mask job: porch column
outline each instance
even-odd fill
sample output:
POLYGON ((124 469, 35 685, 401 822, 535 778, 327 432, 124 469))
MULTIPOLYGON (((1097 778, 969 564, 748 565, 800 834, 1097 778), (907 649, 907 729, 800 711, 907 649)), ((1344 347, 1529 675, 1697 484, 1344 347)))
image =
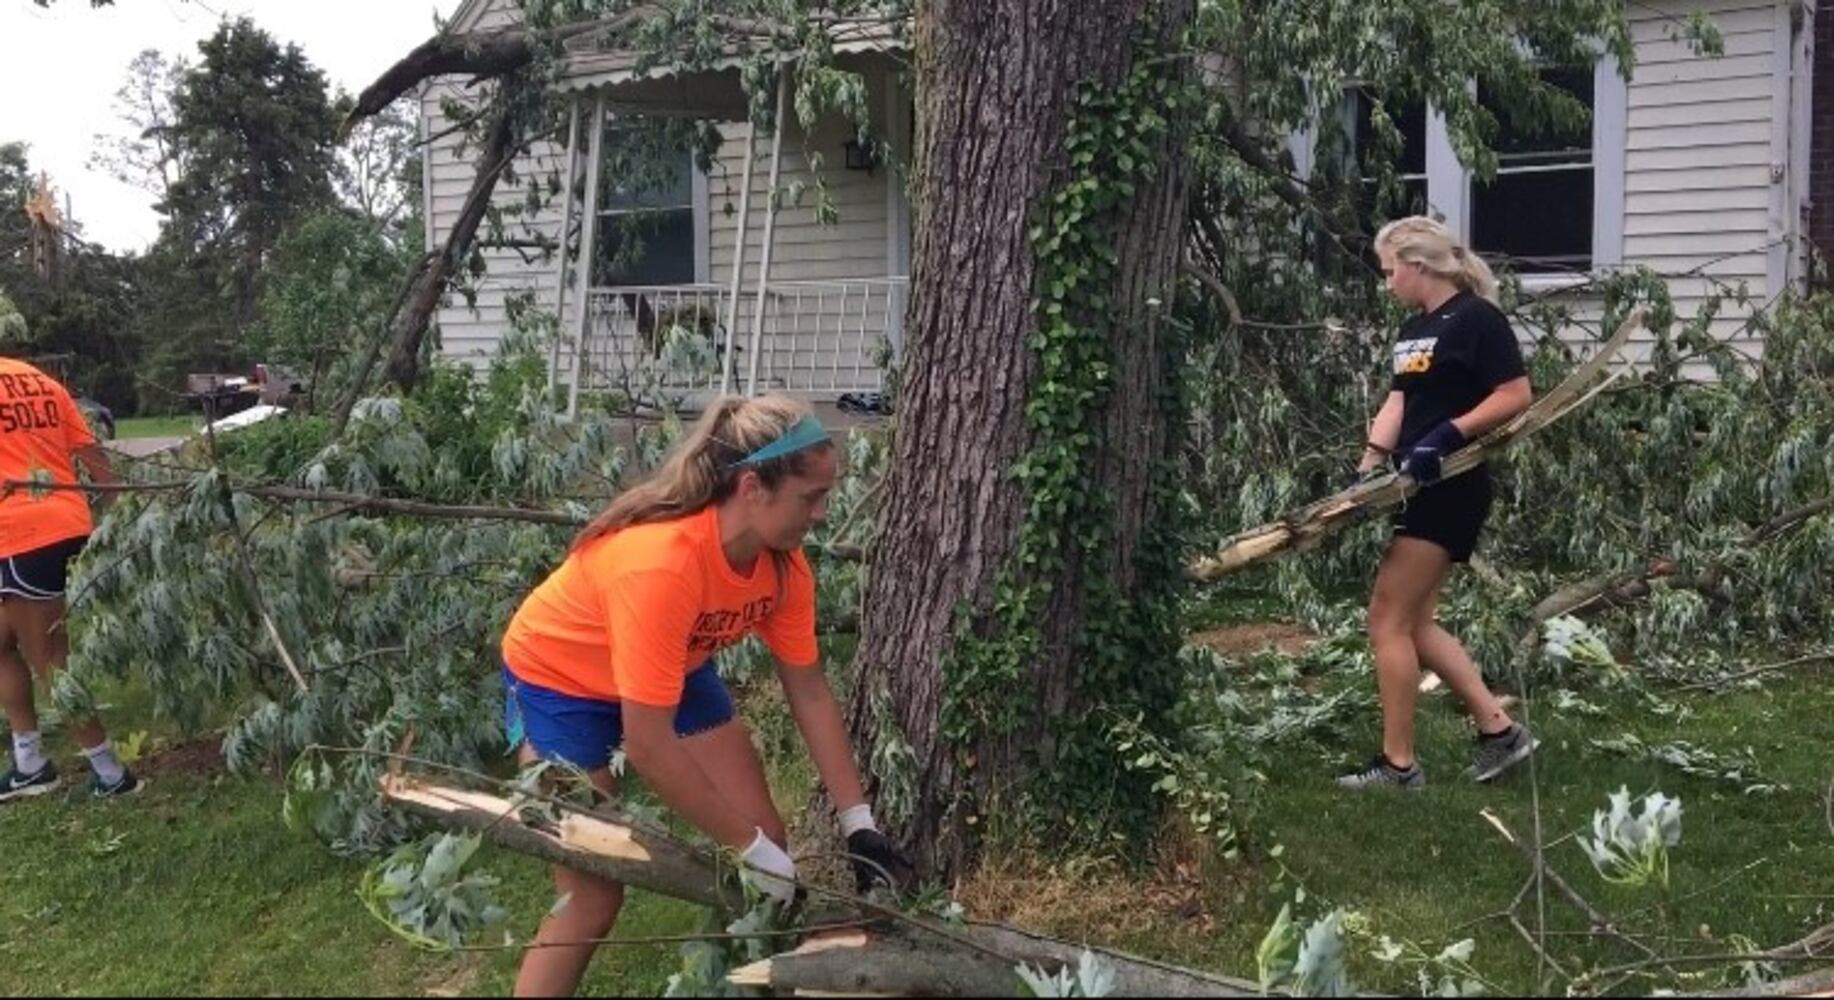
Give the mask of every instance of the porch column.
POLYGON ((548 372, 547 387, 550 395, 556 387, 559 373, 560 348, 564 336, 562 318, 565 314, 566 289, 568 258, 568 238, 572 222, 574 192, 578 171, 578 143, 581 113, 579 97, 575 97, 570 103, 568 138, 565 163, 565 180, 562 194, 563 214, 558 236, 558 254, 555 289, 555 320, 548 372))
POLYGON ((747 244, 749 217, 757 139, 755 122, 747 125, 746 150, 737 227, 737 234, 727 318, 720 390, 722 397, 730 392, 735 373, 736 333, 747 244))
POLYGON ((768 305, 775 225, 780 205, 779 191, 782 157, 782 143, 787 111, 789 76, 784 67, 779 63, 776 109, 772 147, 772 158, 769 191, 758 290, 758 300, 755 308, 747 389, 747 395, 756 396, 765 315, 768 305))
POLYGON ((575 314, 575 347, 572 382, 568 401, 568 416, 570 420, 577 416, 581 381, 585 366, 591 289, 596 249, 596 227, 606 114, 605 99, 602 93, 596 96, 590 122, 586 191, 584 196, 580 251, 576 263, 575 314))

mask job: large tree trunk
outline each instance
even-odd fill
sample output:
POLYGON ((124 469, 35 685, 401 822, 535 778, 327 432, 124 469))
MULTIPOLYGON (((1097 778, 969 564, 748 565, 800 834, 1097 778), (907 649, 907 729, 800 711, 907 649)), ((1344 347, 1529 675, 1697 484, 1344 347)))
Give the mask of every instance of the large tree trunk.
MULTIPOLYGON (((855 746, 868 757, 885 739, 903 739, 915 754, 915 814, 892 817, 899 832, 932 871, 950 871, 972 858, 979 811, 997 797, 1004 801, 1055 762, 1058 724, 1099 704, 1101 693, 1078 690, 1071 650, 1085 621, 1089 581, 1106 576, 1128 594, 1140 577, 1142 528, 1152 516, 1151 472, 1168 451, 1169 425, 1162 407, 1164 316, 1171 304, 1188 194, 1184 152, 1175 127, 1159 139, 1150 175, 1110 219, 1105 242, 1119 253, 1106 314, 1088 318, 1106 331, 1113 376, 1084 454, 1084 488, 1106 496, 1110 538, 1098 565, 1085 565, 1068 536, 1061 541, 1066 563, 1049 576, 1038 650, 1021 686, 1004 694, 1024 706, 1028 719, 1016 732, 982 733, 964 745, 941 732, 948 664, 957 648, 958 608, 969 608, 970 635, 997 639, 1001 625, 989 615, 1003 571, 1008 572, 1030 498, 1011 472, 1033 441, 1026 414, 1041 368, 1026 339, 1038 326, 1032 307, 1037 266, 1030 232, 1046 199, 1062 188, 1071 170, 1064 149, 1079 84, 1114 88, 1128 77, 1142 36, 1171 41, 1192 16, 1190 0, 935 0, 919 6, 915 28, 919 133, 912 174, 919 179, 914 276, 891 484, 870 564, 851 717, 855 746), (890 713, 875 712, 873 702, 889 700, 890 713)), ((1183 61, 1167 60, 1159 72, 1180 73, 1183 61)))

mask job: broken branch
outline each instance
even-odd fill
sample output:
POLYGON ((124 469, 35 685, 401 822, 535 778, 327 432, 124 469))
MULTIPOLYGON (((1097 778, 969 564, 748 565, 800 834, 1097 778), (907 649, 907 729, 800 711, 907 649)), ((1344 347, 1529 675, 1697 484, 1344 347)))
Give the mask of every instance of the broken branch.
MULTIPOLYGON (((854 904, 863 916, 897 919, 898 927, 825 932, 797 949, 734 972, 733 982, 795 992, 857 993, 861 991, 909 995, 1003 995, 1016 987, 1015 966, 1024 963, 1051 971, 1077 965, 1084 947, 997 925, 976 923, 946 930, 864 901, 854 904)), ((497 846, 582 872, 703 905, 734 911, 745 905, 735 872, 687 844, 613 814, 571 814, 556 822, 526 812, 513 800, 393 773, 381 782, 384 801, 448 828, 477 833, 497 846)), ((1124 995, 1205 996, 1256 996, 1260 991, 1252 982, 1187 970, 1105 950, 1094 949, 1115 971, 1116 992, 1124 995)))
MULTIPOLYGON (((1186 577, 1197 582, 1209 582, 1281 554, 1313 548, 1331 534, 1370 511, 1399 504, 1419 491, 1422 485, 1403 472, 1389 472, 1286 515, 1279 520, 1235 535, 1227 541, 1216 555, 1199 558, 1186 566, 1186 577)), ((1593 356, 1516 418, 1448 457, 1444 464, 1444 478, 1451 478, 1482 465, 1492 454, 1541 429, 1582 406, 1629 369, 1620 367, 1597 388, 1591 385, 1644 323, 1647 311, 1639 307, 1626 318, 1614 335, 1593 356)))

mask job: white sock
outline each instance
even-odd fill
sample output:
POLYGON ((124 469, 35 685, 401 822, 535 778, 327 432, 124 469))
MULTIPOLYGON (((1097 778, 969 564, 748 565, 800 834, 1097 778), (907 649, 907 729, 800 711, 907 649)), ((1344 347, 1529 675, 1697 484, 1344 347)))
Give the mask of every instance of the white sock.
POLYGON ((839 823, 843 837, 849 837, 862 830, 878 830, 869 804, 861 804, 841 812, 838 816, 839 823))
POLYGON ((43 753, 42 737, 38 731, 13 733, 13 753, 14 767, 21 775, 32 775, 42 771, 48 762, 43 753))
POLYGON ((125 774, 125 767, 115 754, 110 744, 105 742, 95 747, 84 749, 83 753, 97 777, 104 785, 112 785, 121 781, 125 774))

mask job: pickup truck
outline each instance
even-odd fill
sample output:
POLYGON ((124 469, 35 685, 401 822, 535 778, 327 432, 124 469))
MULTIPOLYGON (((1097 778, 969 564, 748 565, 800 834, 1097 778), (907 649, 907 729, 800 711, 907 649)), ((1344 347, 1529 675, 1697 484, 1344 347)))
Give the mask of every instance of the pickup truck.
POLYGON ((241 412, 259 404, 265 404, 292 408, 297 406, 305 396, 306 388, 293 374, 275 366, 256 364, 248 376, 210 373, 188 375, 185 396, 189 403, 200 411, 207 421, 214 421, 241 412))

